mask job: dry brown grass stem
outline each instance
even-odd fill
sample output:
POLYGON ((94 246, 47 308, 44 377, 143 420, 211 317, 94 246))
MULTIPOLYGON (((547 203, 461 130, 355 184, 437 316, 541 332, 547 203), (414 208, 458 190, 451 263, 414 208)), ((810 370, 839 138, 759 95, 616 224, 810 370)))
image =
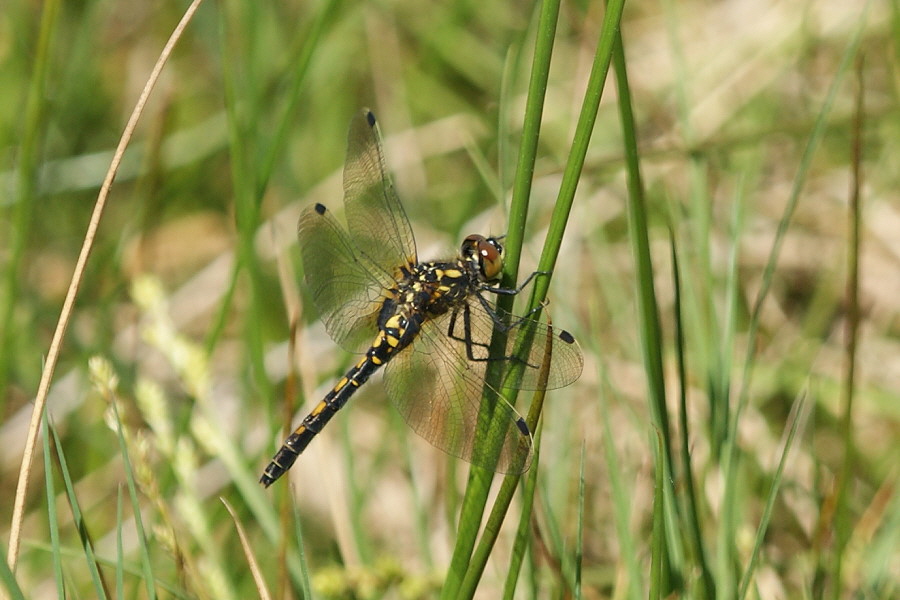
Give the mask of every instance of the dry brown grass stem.
POLYGON ((10 569, 14 571, 17 563, 29 476, 32 468, 38 431, 62 343, 71 318, 72 309, 82 281, 87 262, 94 244, 96 233, 108 199, 110 189, 140 117, 163 68, 186 27, 193 17, 203 0, 194 0, 185 12, 163 49, 149 76, 124 129, 98 195, 61 311, 47 355, 34 404, 18 479, 10 532, 10 538, 7 557, 10 569))

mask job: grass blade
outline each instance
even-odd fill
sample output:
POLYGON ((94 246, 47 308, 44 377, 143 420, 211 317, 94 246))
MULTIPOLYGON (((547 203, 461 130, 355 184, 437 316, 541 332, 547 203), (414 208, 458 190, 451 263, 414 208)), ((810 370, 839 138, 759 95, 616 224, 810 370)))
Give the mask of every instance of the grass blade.
POLYGON ((835 526, 835 549, 832 567, 833 588, 837 597, 842 587, 844 554, 851 528, 848 500, 848 489, 857 452, 854 438, 853 411, 856 381, 857 350, 861 315, 859 299, 860 293, 860 238, 861 204, 860 193, 862 174, 862 137, 865 101, 864 97, 863 60, 861 55, 857 61, 857 88, 855 121, 853 131, 852 180, 849 206, 848 271, 846 291, 847 321, 845 331, 844 349, 843 402, 840 427, 843 447, 843 459, 837 482, 835 526))
POLYGON ((725 485, 723 496, 721 526, 718 537, 719 553, 718 579, 720 588, 734 589, 731 566, 736 563, 736 550, 732 545, 737 533, 737 519, 736 515, 739 462, 739 450, 737 440, 737 428, 750 397, 749 389, 756 360, 756 352, 759 323, 763 305, 768 296, 783 243, 810 171, 813 158, 825 134, 828 117, 846 73, 857 54, 868 11, 864 10, 856 31, 844 51, 827 94, 808 138, 786 205, 779 222, 765 266, 759 291, 753 304, 748 325, 746 358, 743 365, 737 404, 730 424, 723 466, 725 485))
POLYGON ((50 431, 53 438, 59 468, 63 479, 65 490, 75 527, 82 545, 84 556, 94 587, 97 598, 111 598, 109 588, 101 571, 94 548, 94 542, 89 531, 77 497, 75 493, 75 488, 63 450, 62 443, 51 424, 50 431))
POLYGON ((613 503, 613 513, 617 539, 622 549, 621 553, 628 576, 628 588, 621 593, 631 600, 639 600, 646 597, 646 581, 645 571, 638 559, 638 543, 631 531, 632 515, 633 489, 627 489, 623 481, 624 476, 623 469, 624 462, 616 453, 614 442, 614 432, 606 402, 601 401, 598 403, 603 430, 602 437, 605 461, 609 475, 609 482, 613 503))
POLYGON ((109 405, 109 421, 117 436, 125 473, 125 479, 139 543, 142 577, 146 587, 147 598, 154 600, 157 596, 154 584, 155 580, 154 571, 149 551, 151 544, 146 534, 144 527, 140 502, 135 477, 134 467, 129 454, 121 421, 118 411, 116 392, 117 383, 112 373, 112 367, 104 360, 95 357, 90 363, 90 368, 96 389, 103 394, 109 405))
MULTIPOLYGON (((9 348, 14 336, 13 319, 16 300, 22 277, 22 265, 33 224, 33 214, 36 202, 35 189, 38 178, 38 168, 48 121, 45 116, 51 96, 47 91, 49 66, 58 25, 59 0, 50 0, 42 5, 41 19, 32 74, 28 88, 20 135, 13 214, 7 237, 11 242, 7 250, 3 290, 0 294, 0 347, 9 348)), ((0 402, 5 404, 9 363, 4 359, 0 364, 0 402)), ((11 566, 15 563, 15 552, 10 548, 11 566)))
POLYGON ((675 327, 675 345, 679 387, 679 419, 678 428, 680 432, 679 442, 681 503, 684 526, 680 528, 700 572, 702 587, 699 595, 711 599, 715 597, 715 584, 707 562, 707 554, 702 535, 698 506, 702 500, 698 495, 694 484, 695 479, 690 447, 690 422, 688 418, 688 407, 687 390, 689 383, 687 372, 682 306, 681 276, 674 234, 670 229, 670 249, 673 268, 675 327))
POLYGON ((20 587, 19 587, 14 574, 10 569, 7 560, 3 560, 0 566, 0 582, 7 593, 8 593, 11 600, 25 600, 26 598, 20 587))
POLYGON ((117 489, 116 514, 116 562, 115 566, 116 598, 123 598, 125 590, 124 587, 124 566, 125 558, 123 546, 122 528, 123 520, 123 499, 122 488, 120 484, 117 489))
POLYGON ((574 578, 573 587, 575 600, 580 600, 582 597, 582 573, 584 553, 584 520, 585 498, 585 448, 582 444, 579 474, 579 485, 577 515, 577 529, 576 545, 574 561, 574 578))
MULTIPOLYGON (((651 565, 649 581, 649 592, 648 597, 652 600, 658 600, 667 595, 665 591, 668 587, 667 582, 666 570, 667 554, 665 536, 665 477, 665 471, 662 467, 662 460, 658 458, 656 462, 651 541, 651 565)), ((660 458, 664 451, 662 438, 658 433, 655 437, 656 441, 656 454, 660 458)))
MULTIPOLYGON (((499 533, 503 521, 521 477, 520 473, 505 476, 485 526, 484 531, 467 570, 460 592, 459 597, 464 598, 473 597, 499 533)), ((526 421, 530 431, 536 431, 542 410, 552 357, 553 336, 547 336, 544 359, 539 376, 539 384, 526 421)), ((527 526, 530 521, 533 502, 534 485, 531 485, 529 494, 525 499, 525 507, 520 517, 519 533, 527 532, 527 526)), ((534 455, 529 475, 529 479, 535 479, 539 468, 540 448, 540 436, 539 431, 534 440, 534 455)), ((514 550, 512 562, 521 564, 521 558, 524 554, 525 546, 518 543, 526 540, 524 536, 517 536, 517 546, 514 550)), ((505 589, 514 589, 519 568, 510 568, 505 589)))
POLYGON ((235 511, 225 498, 219 497, 231 517, 234 524, 252 576, 257 588, 258 597, 262 600, 271 600, 271 595, 268 590, 260 568, 259 563, 254 554, 252 547, 244 529, 235 511))
MULTIPOLYGON (((626 169, 628 174, 628 229, 636 268, 637 298, 642 356, 648 390, 651 417, 657 434, 660 438, 658 452, 654 454, 657 469, 661 469, 666 473, 658 482, 661 487, 657 491, 665 501, 654 507, 654 516, 664 516, 672 536, 678 535, 680 519, 672 483, 673 465, 671 432, 666 405, 662 351, 663 344, 650 250, 648 220, 644 189, 641 174, 635 125, 621 32, 617 30, 614 39, 615 43, 613 57, 619 101, 618 105, 622 127, 626 169)), ((664 534, 654 537, 653 561, 664 561, 653 566, 660 570, 652 579, 653 584, 668 583, 672 557, 678 548, 666 545, 668 537, 664 534)), ((655 591, 666 594, 673 591, 664 587, 655 591)), ((655 501, 661 500, 657 494, 655 501)))
MULTIPOLYGON (((546 0, 542 5, 538 26, 538 35, 527 97, 522 139, 511 207, 505 248, 504 275, 501 285, 508 286, 517 279, 518 265, 524 238, 524 228, 542 112, 559 9, 559 0, 546 0)), ((456 598, 467 572, 485 505, 492 475, 483 469, 473 468, 464 494, 457 537, 450 566, 441 597, 445 599, 456 598)), ((497 305, 508 310, 512 307, 512 297, 506 303, 501 296, 497 305)), ((493 351, 497 348, 502 340, 496 339, 493 351)), ((494 382, 499 381, 499 373, 494 373, 494 382)), ((478 419, 490 417, 481 414, 478 419)))
MULTIPOLYGON (((587 88, 568 159, 538 266, 539 271, 552 272, 562 243, 562 238, 580 176, 599 107, 600 99, 611 59, 615 33, 618 29, 624 0, 613 0, 606 12, 587 88)), ((464 499, 459 532, 447 581, 442 594, 443 599, 455 597, 468 566, 493 474, 473 467, 464 499)), ((527 212, 527 198, 514 196, 510 212, 509 236, 521 236, 524 229, 524 217, 527 212)), ((507 245, 505 274, 517 274, 522 237, 514 237, 507 245)), ((549 286, 549 277, 538 277, 534 282, 526 313, 544 302, 549 286)), ((544 19, 544 11, 539 26, 538 43, 552 44, 552 35, 543 35, 539 31, 555 32, 555 19, 544 19)), ((541 77, 533 77, 529 90, 530 105, 534 107, 545 91, 537 86, 541 77)), ((516 189, 528 191, 530 184, 518 184, 520 178, 531 178, 532 170, 528 168, 519 168, 516 175, 516 189)), ((506 342, 495 334, 490 351, 496 355, 501 343, 506 342)), ((488 382, 500 382, 498 370, 489 368, 488 382)), ((513 300, 501 298, 497 305, 508 310, 513 300)), ((534 65, 535 70, 549 68, 548 64, 534 65)), ((536 52, 536 56, 549 57, 548 53, 536 52)), ((519 347, 525 347, 521 339, 519 347)), ((523 139, 523 146, 529 142, 523 139)))
POLYGON ((66 598, 62 564, 61 545, 59 527, 59 518, 56 508, 56 490, 53 475, 52 455, 50 446, 47 413, 45 412, 42 418, 42 429, 41 433, 43 450, 47 504, 47 511, 48 527, 50 535, 52 563, 58 598, 66 598))
POLYGON ((778 467, 773 475, 772 481, 757 531, 754 546, 741 581, 737 599, 742 600, 746 597, 752 577, 755 571, 761 549, 777 498, 787 459, 797 433, 806 421, 805 406, 806 392, 794 403, 789 417, 787 433, 782 445, 778 467))
POLYGON ((309 576, 309 567, 306 558, 304 540, 302 532, 301 517, 297 509, 296 503, 292 503, 293 514, 294 518, 295 532, 297 542, 298 554, 297 560, 300 577, 299 578, 300 587, 303 593, 303 598, 309 599, 313 598, 309 576))

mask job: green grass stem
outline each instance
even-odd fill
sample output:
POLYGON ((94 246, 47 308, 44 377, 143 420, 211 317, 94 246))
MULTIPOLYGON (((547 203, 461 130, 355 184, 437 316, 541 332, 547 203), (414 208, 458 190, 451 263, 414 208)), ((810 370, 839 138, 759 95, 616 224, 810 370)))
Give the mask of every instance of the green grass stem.
POLYGON ((49 426, 46 410, 42 416, 42 424, 41 435, 43 452, 47 506, 47 516, 50 541, 50 552, 52 560, 52 569, 58 598, 66 598, 61 550, 62 546, 59 527, 59 517, 56 507, 56 487, 53 475, 52 453, 50 445, 49 426))
POLYGON ((89 530, 75 490, 75 485, 69 470, 62 443, 54 427, 50 425, 50 433, 52 437, 55 454, 58 460, 57 465, 61 473, 68 502, 75 528, 81 544, 85 562, 93 583, 95 595, 99 599, 111 598, 111 593, 108 584, 100 568, 95 549, 95 543, 89 530))
MULTIPOLYGON (((15 197, 7 235, 9 256, 4 257, 3 288, 0 294, 0 347, 7 349, 15 342, 13 322, 13 315, 23 275, 23 262, 26 250, 31 240, 36 202, 35 192, 38 176, 43 142, 48 124, 45 117, 50 99, 47 89, 48 80, 59 23, 57 18, 60 6, 59 0, 49 0, 42 5, 33 69, 24 101, 24 113, 19 135, 20 143, 17 154, 15 197)), ((5 406, 7 383, 11 367, 12 353, 4 353, 8 359, 0 359, 0 411, 5 406)))

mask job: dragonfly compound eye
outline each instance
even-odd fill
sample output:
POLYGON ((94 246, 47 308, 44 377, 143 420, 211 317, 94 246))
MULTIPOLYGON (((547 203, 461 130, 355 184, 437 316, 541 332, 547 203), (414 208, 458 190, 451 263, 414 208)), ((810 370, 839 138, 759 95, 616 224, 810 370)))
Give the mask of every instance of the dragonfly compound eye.
POLYGON ((498 278, 502 269, 501 245, 494 239, 475 234, 466 237, 463 242, 460 251, 462 258, 476 265, 478 270, 486 281, 491 281, 498 278))
POLYGON ((491 281, 498 278, 503 267, 502 248, 495 238, 481 238, 478 243, 477 247, 480 258, 480 269, 486 280, 491 281))

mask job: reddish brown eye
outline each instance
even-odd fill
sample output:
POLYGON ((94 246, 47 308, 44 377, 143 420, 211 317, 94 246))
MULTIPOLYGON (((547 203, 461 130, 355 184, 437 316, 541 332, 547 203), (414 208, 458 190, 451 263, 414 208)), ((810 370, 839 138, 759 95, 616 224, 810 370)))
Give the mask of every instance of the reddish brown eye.
POLYGON ((496 238, 486 238, 480 235, 473 234, 466 237, 461 246, 461 255, 466 259, 477 263, 479 272, 485 281, 492 281, 498 279, 503 266, 502 255, 502 248, 496 238))
POLYGON ((487 281, 491 281, 499 278, 503 265, 502 257, 500 248, 498 244, 492 240, 483 240, 478 243, 479 253, 481 257, 481 271, 487 281))

